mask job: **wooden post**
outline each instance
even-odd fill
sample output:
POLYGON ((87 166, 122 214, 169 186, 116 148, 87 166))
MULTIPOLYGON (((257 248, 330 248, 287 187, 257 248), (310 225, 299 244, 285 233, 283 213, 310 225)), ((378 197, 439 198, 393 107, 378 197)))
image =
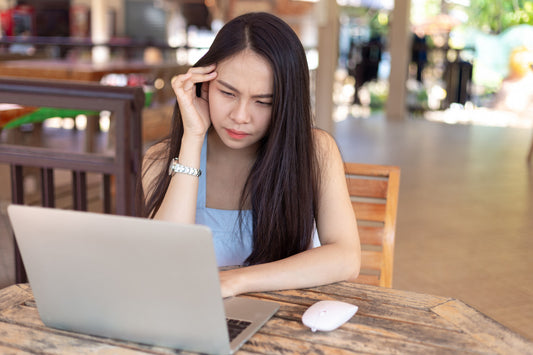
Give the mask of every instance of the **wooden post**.
POLYGON ((318 4, 318 17, 319 39, 318 43, 319 63, 317 70, 315 96, 316 94, 316 106, 315 110, 316 116, 316 126, 327 131, 331 134, 334 134, 333 113, 334 108, 333 101, 334 74, 337 67, 338 55, 338 32, 339 32, 337 4, 335 0, 321 0, 318 4))
POLYGON ((109 40, 110 35, 108 29, 107 5, 105 0, 92 0, 91 5, 91 39, 95 45, 92 50, 92 62, 98 64, 107 63, 110 58, 110 51, 109 47, 105 45, 109 40))
POLYGON ((386 116, 388 120, 401 120, 405 119, 407 114, 406 107, 406 85, 409 61, 410 35, 409 25, 410 7, 410 0, 395 0, 390 31, 390 38, 391 70, 389 78, 389 93, 386 108, 386 116))

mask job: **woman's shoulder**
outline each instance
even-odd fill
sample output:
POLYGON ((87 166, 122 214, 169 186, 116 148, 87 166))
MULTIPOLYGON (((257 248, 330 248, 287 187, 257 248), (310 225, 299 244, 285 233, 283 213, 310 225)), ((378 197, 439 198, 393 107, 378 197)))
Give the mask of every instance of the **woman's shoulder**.
POLYGON ((312 129, 313 137, 314 141, 318 144, 328 144, 335 143, 335 141, 332 135, 323 129, 316 127, 312 129))
POLYGON ((316 154, 319 161, 326 158, 329 159, 333 156, 339 155, 339 150, 336 142, 334 138, 331 134, 324 130, 319 128, 313 128, 313 138, 316 154))
POLYGON ((324 181, 337 181, 344 179, 344 162, 341 153, 333 136, 325 130, 319 129, 313 129, 313 137, 315 144, 315 150, 317 167, 320 172, 321 180, 324 181))

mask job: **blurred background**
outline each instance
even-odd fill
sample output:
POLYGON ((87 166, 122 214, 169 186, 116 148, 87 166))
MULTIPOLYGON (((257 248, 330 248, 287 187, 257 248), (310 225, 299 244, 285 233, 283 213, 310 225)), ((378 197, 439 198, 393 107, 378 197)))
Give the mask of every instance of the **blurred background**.
MULTIPOLYGON (((395 93, 406 90, 405 94, 400 94, 409 113, 425 119, 452 122, 480 122, 487 125, 505 125, 531 127, 531 120, 526 113, 531 110, 531 77, 533 58, 533 2, 526 0, 420 0, 404 1, 382 0, 275 0, 112 0, 108 1, 86 0, 0 0, 0 60, 31 58, 54 58, 72 61, 143 61, 150 64, 167 62, 190 65, 198 59, 225 21, 243 12, 260 10, 275 13, 290 23, 300 36, 308 52, 310 68, 315 71, 320 60, 334 62, 335 78, 333 101, 335 108, 334 119, 341 120, 348 115, 363 116, 385 110, 389 92, 395 93), (391 57, 408 64, 406 76, 400 75, 401 82, 391 87, 391 57), (397 34, 397 40, 403 44, 395 53, 391 46, 391 27, 395 15, 408 25, 399 28, 405 34, 397 34), (328 25, 332 30, 329 39, 336 43, 320 49, 319 34, 328 25), (99 55, 94 46, 100 42, 108 45, 99 55)), ((147 89, 157 93, 165 84, 149 75, 135 77, 119 76, 110 74, 101 81, 111 85, 147 85, 147 89)))
MULTIPOLYGON (((143 149, 167 134, 175 98, 169 84, 173 76, 185 71, 204 53, 223 23, 244 12, 267 11, 282 17, 297 32, 306 50, 311 80, 311 93, 317 126, 332 132, 346 161, 398 165, 402 170, 396 237, 393 287, 461 299, 520 334, 533 339, 533 262, 530 256, 533 246, 533 184, 531 159, 533 119, 533 0, 18 0, 0 0, 0 90, 6 78, 22 80, 32 90, 39 89, 30 80, 52 83, 76 82, 142 88, 145 106, 141 108, 143 149)), ((58 99, 45 108, 20 102, 16 96, 7 99, 0 91, 0 159, 0 197, 0 288, 15 283, 13 238, 5 211, 12 198, 13 160, 3 153, 8 146, 48 148, 50 152, 78 152, 93 156, 112 154, 117 145, 114 112, 96 107, 75 109, 58 99)), ((58 169, 53 171, 56 207, 72 208, 71 172, 58 169)), ((25 204, 40 204, 43 174, 31 167, 22 172, 25 204)), ((101 176, 86 174, 88 210, 101 211, 98 203, 102 198, 101 176)))

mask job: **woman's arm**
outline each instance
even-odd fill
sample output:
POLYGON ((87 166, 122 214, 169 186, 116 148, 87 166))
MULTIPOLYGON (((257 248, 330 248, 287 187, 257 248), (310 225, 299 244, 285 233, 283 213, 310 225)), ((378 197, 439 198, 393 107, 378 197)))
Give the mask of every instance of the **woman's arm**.
MULTIPOLYGON (((189 167, 199 169, 202 145, 207 131, 210 125, 208 102, 208 82, 216 77, 215 66, 191 68, 186 74, 178 76, 171 82, 176 95, 182 119, 184 130, 178 159, 180 164, 189 167), (203 83, 200 97, 196 96, 196 83, 203 83)), ((162 220, 191 224, 195 223, 195 219, 198 185, 198 177, 181 173, 175 173, 172 177, 162 202, 154 218, 162 220)), ((162 169, 167 170, 169 166, 162 166, 163 163, 154 164, 156 172, 151 171, 146 175, 149 182, 153 175, 159 173, 162 169)))
MULTIPOLYGON (((164 197, 158 210, 154 217, 156 219, 188 224, 195 224, 196 207, 199 179, 198 177, 181 173, 175 173, 171 178, 170 182, 164 197)), ((179 163, 187 167, 200 168, 200 159, 203 140, 195 139, 188 140, 183 136, 179 157, 179 163)), ((167 170, 169 166, 162 166, 163 169, 167 170)))
POLYGON ((222 292, 224 297, 235 295, 240 293, 309 287, 331 283, 357 277, 359 273, 361 256, 359 239, 355 217, 350 200, 347 188, 342 158, 334 140, 330 135, 323 131, 315 130, 314 135, 316 143, 321 180, 318 202, 318 215, 316 220, 321 246, 278 261, 220 272, 222 292))

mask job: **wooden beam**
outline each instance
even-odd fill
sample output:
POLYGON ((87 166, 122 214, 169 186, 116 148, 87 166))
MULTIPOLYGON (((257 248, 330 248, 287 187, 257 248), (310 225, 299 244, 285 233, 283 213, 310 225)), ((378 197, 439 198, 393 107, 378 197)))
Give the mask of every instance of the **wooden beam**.
POLYGON ((406 106, 406 84, 409 61, 410 35, 409 27, 410 21, 410 0, 395 0, 394 11, 393 9, 390 31, 390 38, 391 70, 389 78, 389 93, 386 108, 386 116, 388 120, 401 120, 405 119, 407 115, 406 106))
POLYGON ((316 118, 316 126, 327 131, 334 135, 333 112, 334 108, 333 101, 334 74, 337 67, 338 55, 338 38, 339 34, 338 13, 338 8, 336 0, 321 0, 317 5, 319 39, 318 43, 319 65, 317 69, 315 97, 316 106, 315 110, 316 118))

